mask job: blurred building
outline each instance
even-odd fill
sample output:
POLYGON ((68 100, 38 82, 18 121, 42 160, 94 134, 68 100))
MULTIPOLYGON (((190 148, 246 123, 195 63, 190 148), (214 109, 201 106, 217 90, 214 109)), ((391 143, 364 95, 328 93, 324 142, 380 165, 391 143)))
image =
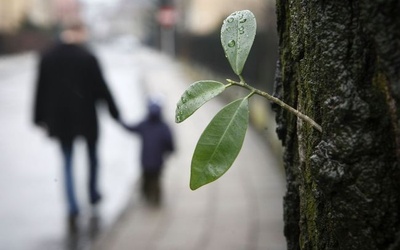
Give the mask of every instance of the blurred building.
POLYGON ((56 21, 55 15, 54 11, 55 5, 53 0, 30 0, 30 3, 29 8, 27 12, 27 19, 33 25, 38 27, 47 28, 47 29, 54 25, 56 21))
POLYGON ((81 5, 79 0, 0 0, 0 54, 18 52, 26 50, 40 49, 46 46, 54 35, 55 28, 59 22, 62 22, 70 18, 75 18, 81 15, 81 5))
POLYGON ((95 1, 85 0, 83 5, 84 9, 84 15, 90 27, 92 34, 92 36, 95 40, 106 41, 129 37, 142 41, 147 39, 148 34, 152 28, 152 23, 153 17, 156 7, 155 1, 149 0, 125 0, 103 1, 95 1))
POLYGON ((233 12, 240 10, 247 9, 253 12, 257 18, 259 29, 264 29, 267 22, 266 10, 275 4, 273 0, 254 0, 250 1, 236 0, 220 0, 216 1, 212 0, 192 0, 186 2, 185 24, 184 22, 185 29, 192 33, 199 34, 208 34, 212 32, 216 29, 219 29, 224 19, 233 12))
POLYGON ((15 32, 19 28, 21 24, 25 19, 28 12, 30 3, 26 0, 0 0, 0 33, 8 33, 15 32))
MULTIPOLYGON (((54 17, 56 22, 61 22, 59 23, 67 22, 70 20, 83 18, 82 17, 82 9, 81 2, 78 0, 49 0, 52 1, 54 17)), ((47 0, 37 0, 40 1, 49 1, 47 0)))
POLYGON ((58 22, 73 18, 79 17, 81 13, 81 5, 79 0, 0 0, 0 33, 14 33, 20 30, 24 24, 28 23, 39 28, 46 28, 50 27, 58 22))

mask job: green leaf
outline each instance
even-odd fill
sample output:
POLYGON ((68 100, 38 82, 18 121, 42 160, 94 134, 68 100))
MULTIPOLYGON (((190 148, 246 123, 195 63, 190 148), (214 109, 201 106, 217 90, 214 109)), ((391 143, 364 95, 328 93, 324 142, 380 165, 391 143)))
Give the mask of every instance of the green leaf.
POLYGON ((194 83, 182 94, 181 98, 178 102, 175 114, 175 120, 178 124, 183 121, 189 117, 199 108, 205 103, 225 90, 225 85, 220 82, 209 80, 203 80, 194 83))
POLYGON ((245 63, 253 43, 255 37, 256 31, 256 20, 254 15, 251 11, 247 10, 241 10, 233 13, 224 20, 221 30, 221 42, 225 52, 225 54, 235 74, 240 75, 242 72, 245 63))
POLYGON ((239 99, 225 106, 211 121, 202 134, 198 142, 192 159, 191 170, 190 188, 194 190, 221 177, 231 166, 239 153, 243 143, 248 125, 249 119, 249 114, 248 97, 239 99))

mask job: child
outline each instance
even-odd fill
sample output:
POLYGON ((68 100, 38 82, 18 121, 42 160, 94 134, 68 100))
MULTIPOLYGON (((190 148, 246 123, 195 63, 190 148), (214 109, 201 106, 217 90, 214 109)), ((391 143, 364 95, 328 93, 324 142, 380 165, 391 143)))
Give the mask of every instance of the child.
POLYGON ((123 124, 125 128, 137 134, 141 137, 142 145, 141 151, 142 183, 142 193, 146 200, 156 205, 159 205, 161 200, 161 195, 160 178, 163 166, 164 158, 165 154, 174 151, 174 144, 170 128, 162 119, 161 106, 156 101, 150 101, 148 105, 148 113, 146 118, 141 122, 135 125, 129 125, 123 124))

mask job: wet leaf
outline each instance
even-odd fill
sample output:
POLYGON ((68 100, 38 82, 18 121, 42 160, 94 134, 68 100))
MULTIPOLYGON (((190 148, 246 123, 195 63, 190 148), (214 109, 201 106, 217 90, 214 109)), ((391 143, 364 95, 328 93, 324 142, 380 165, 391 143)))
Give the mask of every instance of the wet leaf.
POLYGON ((219 178, 230 168, 237 156, 243 144, 249 120, 249 116, 248 97, 236 100, 223 108, 211 121, 202 134, 198 142, 192 159, 191 170, 190 188, 194 190, 219 178))
POLYGON ((182 122, 189 117, 199 108, 205 103, 225 90, 225 85, 219 82, 210 80, 203 80, 194 83, 182 94, 181 98, 178 102, 175 114, 175 121, 178 123, 182 122))
POLYGON ((225 54, 235 74, 239 75, 241 74, 254 40, 256 32, 256 20, 254 15, 251 11, 247 10, 241 10, 233 13, 224 20, 221 30, 221 42, 225 52, 225 54))

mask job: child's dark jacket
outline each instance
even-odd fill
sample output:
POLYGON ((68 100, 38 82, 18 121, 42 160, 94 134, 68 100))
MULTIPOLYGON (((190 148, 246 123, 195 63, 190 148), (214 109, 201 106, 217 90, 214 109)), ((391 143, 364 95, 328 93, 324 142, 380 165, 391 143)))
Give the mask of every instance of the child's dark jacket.
POLYGON ((165 154, 174 150, 174 145, 172 135, 170 129, 166 123, 162 121, 161 115, 160 108, 156 107, 150 107, 149 114, 147 118, 143 121, 136 125, 131 126, 127 125, 125 126, 127 129, 140 135, 142 141, 141 162, 144 171, 149 172, 155 172, 160 171, 163 165, 164 159, 165 154))

